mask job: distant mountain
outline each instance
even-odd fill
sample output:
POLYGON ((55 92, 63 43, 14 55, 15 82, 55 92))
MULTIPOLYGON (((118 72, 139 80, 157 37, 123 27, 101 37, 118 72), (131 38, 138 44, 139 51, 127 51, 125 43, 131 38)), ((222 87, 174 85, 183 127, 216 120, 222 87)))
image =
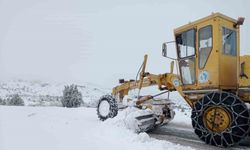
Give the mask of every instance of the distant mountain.
MULTIPOLYGON (((3 98, 7 98, 9 95, 14 94, 18 94, 22 97, 25 102, 25 105, 32 106, 61 106, 61 101, 60 101, 64 87, 64 86, 69 84, 61 83, 53 83, 38 81, 16 80, 11 80, 9 81, 1 81, 0 84, 0 97, 3 98)), ((111 92, 111 90, 104 88, 102 88, 97 85, 89 83, 84 83, 84 85, 78 85, 78 89, 82 94, 85 107, 86 106, 92 107, 96 106, 97 103, 100 97, 103 95, 111 92)))

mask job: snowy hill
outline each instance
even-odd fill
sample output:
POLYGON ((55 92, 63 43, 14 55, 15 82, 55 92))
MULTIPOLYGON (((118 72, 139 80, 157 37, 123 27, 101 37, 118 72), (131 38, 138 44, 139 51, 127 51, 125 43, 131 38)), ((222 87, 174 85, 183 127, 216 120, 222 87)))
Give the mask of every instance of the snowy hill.
MULTIPOLYGON (((7 98, 9 95, 14 94, 18 94, 22 97, 25 102, 25 105, 30 106, 61 106, 60 97, 61 99, 63 89, 65 85, 69 85, 65 83, 51 83, 39 81, 14 80, 9 80, 11 81, 0 82, 0 97, 3 98, 7 98)), ((110 90, 109 89, 101 88, 97 85, 95 85, 90 83, 86 83, 83 85, 78 85, 78 90, 82 93, 84 104, 87 106, 95 106, 97 101, 100 97, 101 96, 110 92, 110 90)))
MULTIPOLYGON (((12 94, 19 94, 24 101, 26 106, 62 106, 60 99, 61 99, 63 89, 65 85, 69 85, 69 83, 48 82, 36 81, 30 81, 24 80, 19 79, 19 80, 0 81, 0 98, 6 98, 12 94)), ((82 94, 83 99, 84 103, 84 106, 91 107, 95 107, 100 97, 106 94, 110 94, 112 90, 112 87, 108 88, 103 87, 99 85, 91 83, 85 83, 82 85, 77 85, 79 90, 82 94)), ((190 109, 190 108, 181 96, 177 92, 173 92, 170 94, 170 98, 174 105, 175 106, 181 109, 190 109)), ((156 87, 150 87, 142 90, 141 93, 143 95, 147 95, 149 94, 154 95, 159 92, 156 87)), ((137 90, 133 90, 128 94, 132 97, 137 95, 137 90)), ((161 98, 166 98, 167 95, 162 95, 161 98)))

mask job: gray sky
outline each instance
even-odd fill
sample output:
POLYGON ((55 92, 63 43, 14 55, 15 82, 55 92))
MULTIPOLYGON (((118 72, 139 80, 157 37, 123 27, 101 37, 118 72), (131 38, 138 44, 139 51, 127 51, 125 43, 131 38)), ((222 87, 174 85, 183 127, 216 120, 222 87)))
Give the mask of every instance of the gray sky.
POLYGON ((246 0, 222 0, 218 1, 214 0, 176 0, 172 1, 164 0, 107 0, 103 1, 99 0, 6 0, 0 0, 0 67, 1 71, 0 76, 1 80, 13 78, 35 79, 55 81, 86 82, 90 82, 106 86, 112 86, 116 84, 119 78, 134 78, 145 53, 149 54, 147 71, 154 73, 163 73, 169 71, 169 60, 161 56, 161 42, 173 40, 173 29, 189 22, 209 15, 213 12, 219 12, 237 19, 238 15, 246 17, 244 25, 241 29, 241 54, 250 54, 250 47, 247 42, 247 38, 250 30, 250 1, 246 0))

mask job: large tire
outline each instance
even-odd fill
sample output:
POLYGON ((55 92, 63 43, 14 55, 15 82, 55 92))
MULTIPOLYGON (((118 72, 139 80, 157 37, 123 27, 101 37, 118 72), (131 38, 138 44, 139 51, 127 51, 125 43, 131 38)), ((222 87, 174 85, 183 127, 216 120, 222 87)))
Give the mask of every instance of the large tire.
POLYGON ((97 108, 97 114, 99 119, 103 121, 109 118, 112 118, 116 116, 118 112, 118 106, 116 101, 114 97, 110 95, 105 95, 103 96, 99 99, 99 100, 97 108))
POLYGON ((238 143, 247 136, 249 131, 250 115, 248 110, 244 102, 239 99, 238 97, 233 94, 225 92, 214 92, 206 95, 195 104, 192 113, 191 117, 192 121, 192 125, 195 132, 201 140, 208 144, 221 147, 227 147, 232 146, 238 143))

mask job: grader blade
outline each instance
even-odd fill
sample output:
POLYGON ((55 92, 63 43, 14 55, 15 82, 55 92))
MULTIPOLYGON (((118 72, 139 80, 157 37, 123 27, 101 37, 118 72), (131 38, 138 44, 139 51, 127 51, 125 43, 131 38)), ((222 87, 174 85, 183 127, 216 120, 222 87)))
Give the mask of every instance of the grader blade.
POLYGON ((149 130, 154 128, 156 120, 156 117, 155 119, 154 114, 146 114, 148 115, 139 116, 135 118, 137 121, 138 128, 137 132, 145 132, 149 130))

